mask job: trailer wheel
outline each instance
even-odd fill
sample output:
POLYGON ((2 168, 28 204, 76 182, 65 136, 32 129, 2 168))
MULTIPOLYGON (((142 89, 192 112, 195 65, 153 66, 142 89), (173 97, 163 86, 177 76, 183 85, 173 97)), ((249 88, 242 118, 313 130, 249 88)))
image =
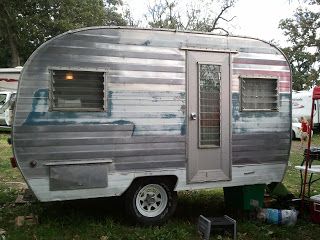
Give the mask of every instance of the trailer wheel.
POLYGON ((142 180, 135 181, 130 187, 125 196, 127 212, 132 219, 137 222, 146 225, 158 225, 163 223, 174 213, 177 203, 177 193, 171 189, 169 184, 164 181, 153 179, 140 179, 142 180))

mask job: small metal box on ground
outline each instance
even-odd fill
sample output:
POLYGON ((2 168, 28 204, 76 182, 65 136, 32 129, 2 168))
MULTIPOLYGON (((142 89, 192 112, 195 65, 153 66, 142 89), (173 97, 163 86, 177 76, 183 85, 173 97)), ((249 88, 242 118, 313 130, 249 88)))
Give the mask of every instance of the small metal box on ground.
POLYGON ((234 209, 251 210, 255 207, 261 207, 263 206, 265 187, 267 186, 264 184, 258 184, 254 185, 250 185, 231 187, 225 187, 224 190, 224 199, 226 207, 229 208, 234 209))
POLYGON ((310 198, 311 203, 310 206, 310 214, 311 220, 315 223, 316 223, 320 224, 320 195, 315 195, 310 198))
POLYGON ((203 239, 205 240, 209 240, 211 231, 224 230, 231 230, 232 236, 233 234, 233 239, 236 240, 237 238, 236 223, 237 221, 226 215, 222 216, 224 217, 206 217, 202 215, 200 215, 198 221, 198 231, 203 239))

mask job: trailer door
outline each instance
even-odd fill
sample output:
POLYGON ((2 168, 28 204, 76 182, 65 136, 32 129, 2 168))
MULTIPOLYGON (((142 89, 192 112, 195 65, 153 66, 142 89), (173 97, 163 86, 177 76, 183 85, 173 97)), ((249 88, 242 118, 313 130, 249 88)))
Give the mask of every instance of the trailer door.
POLYGON ((231 149, 230 101, 231 97, 230 82, 230 53, 188 51, 187 53, 188 105, 188 143, 187 147, 188 161, 188 182, 223 181, 231 180, 231 149))

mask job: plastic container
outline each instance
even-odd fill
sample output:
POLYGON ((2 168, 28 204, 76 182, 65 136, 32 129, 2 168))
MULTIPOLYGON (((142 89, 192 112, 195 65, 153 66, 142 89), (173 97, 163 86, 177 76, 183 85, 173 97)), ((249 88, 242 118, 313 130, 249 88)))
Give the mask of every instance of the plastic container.
POLYGON ((310 205, 310 215, 312 222, 320 224, 320 195, 317 195, 310 197, 311 204, 310 205))
POLYGON ((298 212, 299 211, 293 210, 284 210, 278 209, 267 208, 263 209, 260 209, 258 213, 257 218, 262 221, 264 221, 270 224, 284 225, 291 226, 295 225, 297 220, 298 212))
POLYGON ((231 187, 225 187, 224 190, 224 197, 225 203, 228 208, 247 210, 251 210, 256 208, 257 207, 262 207, 264 200, 264 194, 266 185, 264 184, 257 184, 255 185, 250 185, 231 187))

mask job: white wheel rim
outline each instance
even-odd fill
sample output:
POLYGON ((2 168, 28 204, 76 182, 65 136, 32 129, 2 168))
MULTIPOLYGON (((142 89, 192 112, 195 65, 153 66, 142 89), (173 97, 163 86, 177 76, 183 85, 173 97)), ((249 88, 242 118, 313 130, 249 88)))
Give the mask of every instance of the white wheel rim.
POLYGON ((155 217, 159 215, 163 212, 167 205, 168 199, 167 194, 165 190, 161 185, 155 184, 149 184, 145 186, 138 192, 136 199, 136 206, 139 213, 146 217, 155 217))

